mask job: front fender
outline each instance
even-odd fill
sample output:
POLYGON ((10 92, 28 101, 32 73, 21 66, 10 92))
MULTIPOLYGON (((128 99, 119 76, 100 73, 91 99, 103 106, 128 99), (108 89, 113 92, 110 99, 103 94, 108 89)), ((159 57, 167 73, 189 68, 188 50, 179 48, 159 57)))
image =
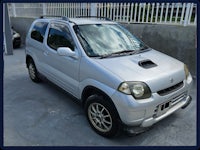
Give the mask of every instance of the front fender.
POLYGON ((79 89, 80 93, 79 91, 79 99, 81 99, 82 93, 85 88, 89 86, 92 86, 100 90, 106 94, 106 95, 110 97, 115 93, 116 89, 114 89, 100 82, 93 79, 87 79, 83 80, 81 83, 80 81, 79 89))

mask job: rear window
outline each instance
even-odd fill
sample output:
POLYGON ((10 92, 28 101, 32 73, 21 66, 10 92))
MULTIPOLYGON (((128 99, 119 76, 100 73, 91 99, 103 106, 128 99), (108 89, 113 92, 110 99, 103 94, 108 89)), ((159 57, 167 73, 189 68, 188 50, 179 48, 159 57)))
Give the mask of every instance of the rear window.
POLYGON ((43 41, 45 33, 48 23, 46 22, 39 22, 35 23, 35 24, 32 29, 31 34, 31 38, 42 43, 43 43, 43 41))

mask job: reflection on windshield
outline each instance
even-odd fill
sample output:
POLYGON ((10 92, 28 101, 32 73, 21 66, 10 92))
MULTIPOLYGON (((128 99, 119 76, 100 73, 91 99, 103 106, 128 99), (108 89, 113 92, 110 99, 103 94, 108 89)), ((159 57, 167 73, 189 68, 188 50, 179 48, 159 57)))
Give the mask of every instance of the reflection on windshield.
POLYGON ((126 50, 128 51, 133 50, 131 51, 136 51, 142 49, 144 49, 145 45, 137 39, 132 34, 122 27, 116 24, 94 24, 92 25, 79 25, 74 26, 74 29, 76 33, 79 40, 88 56, 103 56, 122 51, 126 50))

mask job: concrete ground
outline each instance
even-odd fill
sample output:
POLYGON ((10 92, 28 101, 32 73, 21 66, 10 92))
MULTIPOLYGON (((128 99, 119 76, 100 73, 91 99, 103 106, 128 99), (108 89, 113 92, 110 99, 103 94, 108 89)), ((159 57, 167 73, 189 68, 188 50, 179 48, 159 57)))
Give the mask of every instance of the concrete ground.
POLYGON ((196 80, 194 83, 191 93, 193 100, 189 106, 186 109, 180 110, 156 124, 148 131, 136 136, 130 137, 125 134, 123 134, 113 139, 108 139, 100 136, 91 129, 87 121, 82 108, 79 103, 61 89, 49 82, 45 81, 39 84, 34 83, 29 79, 28 72, 25 65, 25 57, 24 48, 14 50, 14 55, 8 56, 4 55, 4 103, 3 107, 4 117, 4 146, 192 146, 196 145, 196 80))

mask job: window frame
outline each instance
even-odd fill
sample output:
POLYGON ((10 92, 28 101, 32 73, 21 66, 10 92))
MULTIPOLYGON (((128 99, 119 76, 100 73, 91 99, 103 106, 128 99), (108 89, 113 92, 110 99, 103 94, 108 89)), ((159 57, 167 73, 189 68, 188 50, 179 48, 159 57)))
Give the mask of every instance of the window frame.
POLYGON ((40 43, 44 43, 45 37, 49 23, 50 22, 42 21, 37 21, 39 22, 35 22, 32 27, 30 33, 30 38, 40 43), (38 25, 36 24, 40 24, 38 23, 42 23, 46 25, 43 25, 43 27, 39 29, 43 29, 45 26, 45 30, 43 34, 40 33, 43 33, 39 30, 35 30, 36 31, 38 32, 39 31, 40 35, 42 39, 40 40, 36 38, 33 37, 32 34, 34 31, 35 28, 37 27, 38 29, 38 25))
MULTIPOLYGON (((76 47, 77 47, 76 44, 76 43, 73 36, 72 31, 71 33, 70 29, 66 23, 58 22, 50 22, 48 26, 48 33, 47 31, 46 35, 47 33, 45 41, 47 46, 51 49, 55 51, 57 51, 57 50, 59 47, 56 49, 50 46, 48 42, 49 36, 49 34, 52 28, 52 25, 55 24, 59 26, 65 26, 66 30, 68 30, 69 34, 71 38, 72 44, 74 47, 72 50, 69 46, 69 48, 73 51, 75 51, 76 47)), ((53 29, 55 29, 54 27, 53 29)))

